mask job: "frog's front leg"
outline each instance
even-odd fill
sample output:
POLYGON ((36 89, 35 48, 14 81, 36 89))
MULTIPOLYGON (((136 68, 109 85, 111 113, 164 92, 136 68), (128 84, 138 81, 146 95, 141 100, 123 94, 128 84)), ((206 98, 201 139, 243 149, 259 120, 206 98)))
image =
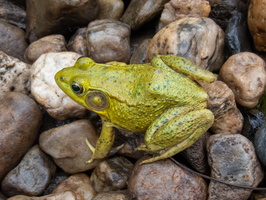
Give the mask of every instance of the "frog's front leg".
POLYGON ((89 163, 93 162, 93 160, 97 159, 101 159, 107 156, 113 144, 115 135, 114 129, 113 125, 109 122, 103 122, 102 128, 100 136, 97 141, 95 148, 90 144, 88 140, 85 141, 92 152, 93 153, 90 159, 86 162, 89 163))
POLYGON ((207 109, 201 108, 196 109, 190 106, 184 107, 178 107, 170 108, 155 120, 150 126, 147 130, 145 136, 145 145, 140 146, 137 150, 144 150, 153 153, 159 153, 159 155, 150 159, 145 160, 140 164, 148 163, 163 159, 168 158, 180 152, 193 144, 202 135, 208 130, 213 123, 214 117, 211 111, 207 109))

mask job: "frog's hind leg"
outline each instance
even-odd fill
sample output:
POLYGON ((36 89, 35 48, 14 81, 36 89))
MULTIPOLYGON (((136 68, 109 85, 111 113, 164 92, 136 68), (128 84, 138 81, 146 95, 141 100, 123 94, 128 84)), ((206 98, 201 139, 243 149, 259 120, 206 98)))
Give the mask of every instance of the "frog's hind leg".
POLYGON ((171 108, 161 116, 155 120, 155 121, 148 129, 145 136, 145 145, 137 149, 141 150, 145 150, 149 152, 161 154, 150 159, 145 160, 141 162, 141 164, 153 162, 159 160, 168 158, 178 153, 187 148, 197 141, 199 137, 205 133, 213 123, 214 117, 211 111, 207 109, 199 109, 195 110, 191 107, 171 108))

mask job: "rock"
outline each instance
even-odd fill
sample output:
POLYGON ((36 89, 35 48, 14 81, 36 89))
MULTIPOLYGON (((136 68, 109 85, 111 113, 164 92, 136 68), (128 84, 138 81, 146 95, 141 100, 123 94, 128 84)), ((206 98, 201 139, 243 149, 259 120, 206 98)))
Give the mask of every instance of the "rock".
POLYGON ((0 98, 0 120, 1 134, 0 145, 1 149, 0 154, 0 182, 8 172, 16 166, 27 151, 33 144, 36 138, 38 130, 41 124, 41 118, 42 118, 40 110, 37 104, 29 97, 23 94, 14 92, 7 92, 2 96, 0 98))
POLYGON ((128 189, 130 195, 132 199, 136 199, 140 200, 149 199, 157 200, 166 199, 190 199, 205 200, 207 196, 207 188, 206 184, 202 178, 194 175, 184 170, 178 166, 168 159, 166 159, 143 165, 139 165, 140 160, 136 163, 130 178, 129 180, 128 189))
POLYGON ((266 145, 265 140, 266 142, 266 122, 264 122, 262 126, 256 131, 254 139, 254 146, 256 150, 256 152, 258 156, 258 157, 264 166, 266 166, 266 154, 265 149, 266 145))
POLYGON ((98 1, 93 0, 75 1, 53 0, 39 1, 31 0, 27 0, 26 13, 27 11, 27 25, 26 30, 27 38, 32 42, 44 36, 57 33, 58 34, 64 34, 68 33, 71 28, 75 27, 79 27, 86 26, 88 23, 96 18, 98 10, 98 1))
POLYGON ((5 0, 1 0, 0 3, 0 17, 1 21, 4 21, 10 24, 12 24, 17 26, 20 28, 25 29, 26 27, 26 13, 23 9, 18 6, 17 6, 9 1, 5 0))
POLYGON ((39 138, 40 147, 43 151, 51 156, 56 164, 61 168, 67 173, 77 173, 85 171, 94 168, 101 160, 96 160, 89 164, 86 163, 90 158, 92 154, 90 150, 85 141, 86 137, 94 147, 98 138, 98 137, 91 123, 87 120, 77 120, 77 121, 42 132, 39 138))
POLYGON ((0 82, 1 92, 0 96, 4 95, 7 92, 13 92, 11 91, 27 94, 31 93, 30 92, 30 68, 31 66, 23 62, 16 58, 9 56, 3 52, 1 50, 0 53, 0 61, 1 59, 0 66, 1 73, 0 78, 0 82))
POLYGON ((97 17, 97 19, 109 19, 120 20, 124 11, 124 2, 121 0, 99 0, 99 9, 97 17))
POLYGON ((116 157, 114 158, 105 160, 100 163, 97 166, 93 171, 91 175, 90 179, 93 185, 93 186, 97 192, 108 191, 112 191, 124 189, 127 187, 127 183, 132 169, 133 169, 133 164, 125 158, 123 157, 116 157))
POLYGON ((46 53, 41 56, 33 63, 31 71, 31 92, 34 97, 39 104, 54 118, 58 120, 64 120, 69 118, 80 117, 84 116, 86 112, 85 108, 79 105, 68 97, 57 85, 54 79, 54 75, 60 70, 66 67, 72 66, 81 55, 73 52, 60 52, 58 53, 46 53))
POLYGON ((76 196, 73 192, 67 191, 59 194, 52 194, 44 196, 36 197, 21 195, 14 196, 8 199, 9 200, 79 200, 76 197, 76 196))
POLYGON ((27 195, 32 196, 41 194, 49 183, 54 173, 55 173, 56 167, 49 157, 42 152, 36 144, 35 146, 30 149, 21 161, 17 167, 10 171, 4 179, 2 183, 2 191, 8 196, 23 195, 27 195))
POLYGON ((167 3, 164 6, 163 12, 162 12, 159 24, 159 30, 171 23, 184 17, 208 17, 211 10, 210 6, 209 1, 205 0, 193 1, 195 0, 172 0, 167 3))
POLYGON ((67 51, 66 47, 66 43, 65 39, 63 35, 58 34, 56 35, 51 35, 41 38, 38 40, 30 44, 26 50, 24 55, 26 63, 34 63, 42 54, 50 52, 58 52, 67 51))
POLYGON ((131 0, 130 3, 127 8, 122 17, 121 21, 129 25, 132 30, 135 30, 142 26, 146 23, 155 18, 163 9, 164 4, 168 2, 170 0, 141 0, 143 1, 135 0, 131 0))
POLYGON ((87 37, 88 56, 98 63, 104 63, 112 61, 128 62, 130 58, 130 46, 129 41, 130 33, 130 29, 128 25, 121 22, 114 20, 110 20, 105 19, 101 20, 96 20, 92 22, 88 25, 86 37, 87 37))
POLYGON ((263 94, 266 82, 266 77, 265 64, 264 60, 255 54, 250 52, 242 52, 229 57, 227 61, 223 65, 219 73, 219 78, 227 84, 232 90, 235 96, 236 102, 243 106, 247 108, 252 108, 256 106, 262 94, 263 94))
POLYGON ((2 51, 9 55, 17 58, 22 61, 23 61, 24 57, 24 53, 28 45, 25 39, 25 35, 24 31, 16 26, 15 26, 3 21, 0 21, 0 51, 2 51))
POLYGON ((73 192, 78 200, 91 200, 96 194, 96 192, 92 186, 92 185, 89 178, 86 174, 76 174, 69 177, 69 178, 63 181, 53 190, 53 194, 58 194, 58 195, 63 193, 69 191, 73 192))
POLYGON ((149 45, 150 39, 145 39, 134 51, 130 59, 130 64, 144 64, 146 59, 146 54, 148 46, 149 45))
MULTIPOLYGON (((239 134, 233 134, 227 135, 219 134, 215 134, 210 137, 207 145, 208 157, 209 155, 208 161, 211 168, 211 173, 212 177, 228 182, 228 183, 246 186, 256 187, 263 178, 264 175, 259 162, 256 156, 254 148, 252 143, 248 139, 243 136, 239 134)), ((234 187, 213 181, 211 181, 209 185, 209 196, 208 200, 224 199, 231 200, 244 200, 248 198, 253 190, 247 190, 242 188, 234 187)))
POLYGON ((246 18, 243 13, 237 13, 232 16, 228 22, 225 32, 225 43, 226 55, 226 59, 231 56, 238 53, 247 51, 251 51, 251 38, 248 29, 247 25, 246 18))
POLYGON ((223 51, 224 45, 224 34, 221 28, 211 19, 202 17, 202 18, 185 17, 170 24, 159 31, 151 40, 148 47, 146 61, 149 62, 155 55, 159 54, 163 55, 167 54, 171 54, 180 56, 184 57, 200 67, 211 71, 215 71, 220 68, 224 61, 224 55, 223 51), (206 48, 206 46, 211 47, 213 48, 206 48))
POLYGON ((70 52, 71 51, 75 52, 84 56, 88 56, 88 51, 86 38, 86 34, 87 28, 81 28, 76 31, 76 32, 70 39, 67 45, 67 48, 70 52))
POLYGON ((131 199, 127 191, 111 191, 109 192, 101 192, 97 194, 97 195, 92 198, 92 200, 131 200, 131 199))
POLYGON ((52 193, 52 192, 55 188, 60 183, 64 180, 68 178, 69 178, 69 174, 66 173, 61 171, 57 171, 53 177, 52 178, 49 184, 46 188, 43 193, 43 195, 48 195, 52 193))
POLYGON ((258 51, 262 51, 265 52, 266 50, 266 27, 264 22, 265 22, 266 15, 265 12, 260 12, 265 9, 266 9, 266 0, 251 0, 249 5, 248 12, 248 26, 253 39, 253 42, 255 47, 258 51))

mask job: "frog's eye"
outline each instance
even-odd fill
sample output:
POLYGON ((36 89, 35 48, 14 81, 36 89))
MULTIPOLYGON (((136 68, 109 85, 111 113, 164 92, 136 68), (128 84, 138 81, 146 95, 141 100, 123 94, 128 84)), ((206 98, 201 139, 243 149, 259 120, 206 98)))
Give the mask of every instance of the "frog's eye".
POLYGON ((90 107, 95 111, 100 111, 105 109, 109 106, 109 102, 108 98, 106 94, 100 91, 94 90, 90 90, 87 95, 86 98, 86 104, 90 107))
POLYGON ((72 90, 75 94, 79 94, 83 93, 84 89, 82 85, 78 82, 77 81, 73 81, 71 84, 71 88, 72 90))

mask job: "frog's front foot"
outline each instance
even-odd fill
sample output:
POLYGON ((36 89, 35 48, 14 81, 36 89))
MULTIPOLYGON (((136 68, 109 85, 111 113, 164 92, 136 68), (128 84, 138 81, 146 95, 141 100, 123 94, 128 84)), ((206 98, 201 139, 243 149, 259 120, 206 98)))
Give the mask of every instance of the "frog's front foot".
POLYGON ((85 141, 90 150, 91 150, 92 154, 91 158, 87 161, 85 162, 88 163, 92 163, 94 159, 95 148, 94 148, 88 140, 87 137, 85 141))

